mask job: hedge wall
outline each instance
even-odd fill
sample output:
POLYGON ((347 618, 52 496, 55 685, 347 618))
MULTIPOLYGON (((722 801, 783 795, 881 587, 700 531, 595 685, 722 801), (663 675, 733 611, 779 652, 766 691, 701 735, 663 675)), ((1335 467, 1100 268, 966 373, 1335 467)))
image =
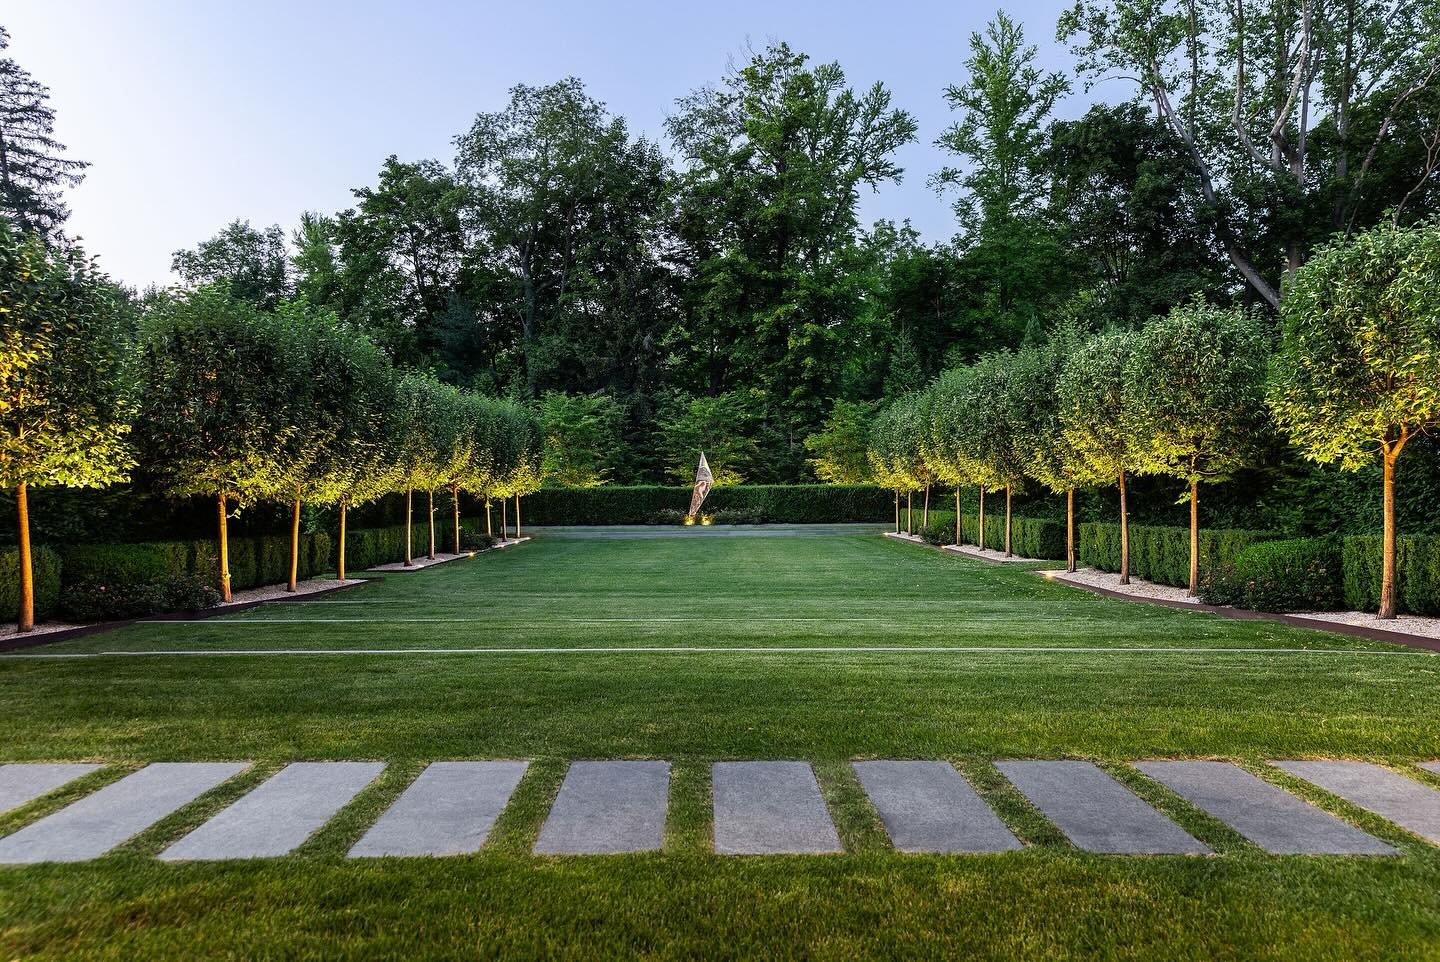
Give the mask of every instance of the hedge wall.
MULTIPOLYGON (((32 567, 34 586, 34 605, 36 622, 44 620, 54 613, 61 593, 62 561, 56 552, 45 546, 32 546, 32 567)), ((20 603, 19 564, 19 548, 2 548, 0 552, 0 616, 11 621, 18 619, 20 603)))
MULTIPOLYGON (((1419 615, 1440 615, 1440 536, 1398 537, 1396 544, 1396 584, 1397 606, 1401 612, 1419 615)), ((1344 539, 1342 550, 1343 584, 1343 603, 1346 609, 1364 611, 1378 611, 1383 567, 1382 549, 1383 541, 1380 536, 1352 536, 1344 539)))
MULTIPOLYGON (((1186 588, 1189 583, 1189 529, 1182 527, 1159 527, 1130 525, 1130 573, 1151 582, 1186 588)), ((1232 565, 1241 551, 1253 544, 1280 538, 1279 533, 1236 529, 1202 529, 1199 533, 1199 565, 1202 578, 1209 572, 1232 565)), ((1082 565, 1112 572, 1120 571, 1120 525, 1090 522, 1077 525, 1077 554, 1082 565)))
POLYGON ((1209 571, 1198 592, 1203 601, 1214 604, 1232 604, 1253 610, 1283 612, 1336 610, 1341 606, 1342 556, 1340 539, 1332 537, 1266 541, 1253 544, 1240 552, 1231 568, 1209 571))
MULTIPOLYGON (((705 503, 704 512, 714 514, 717 523, 777 523, 792 524, 862 522, 893 523, 893 492, 869 485, 741 485, 713 488, 705 503)), ((676 486, 645 486, 623 487, 609 485, 585 489, 543 489, 522 499, 522 525, 597 525, 674 523, 675 513, 688 509, 692 488, 676 486)))
MULTIPOLYGON (((1066 535, 1064 523, 1046 519, 1012 516, 1012 552, 1022 557, 1045 559, 1063 558, 1065 554, 1066 535)), ((930 544, 948 545, 955 543, 955 514, 951 511, 932 511, 930 513, 930 523, 917 532, 930 544)), ((995 517, 987 512, 985 523, 985 547, 1000 551, 1004 550, 1004 516, 995 517)), ((965 515, 961 523, 963 537, 968 544, 976 544, 979 525, 978 515, 965 515)))

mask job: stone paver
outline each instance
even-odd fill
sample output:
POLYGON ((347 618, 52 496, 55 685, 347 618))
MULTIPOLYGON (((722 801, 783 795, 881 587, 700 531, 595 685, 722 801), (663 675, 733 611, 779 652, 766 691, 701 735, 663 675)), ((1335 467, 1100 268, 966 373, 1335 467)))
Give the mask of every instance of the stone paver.
POLYGON ((1008 851, 1021 848, 1019 841, 953 766, 943 761, 865 761, 853 763, 855 770, 867 794, 877 810, 896 849, 900 851, 947 853, 1008 851))
POLYGON ((301 844, 380 774, 385 765, 377 762, 300 762, 291 764, 166 849, 159 857, 164 860, 227 859, 282 856, 301 844))
POLYGON ((40 797, 82 776, 98 770, 104 766, 97 764, 69 763, 14 763, 0 765, 0 813, 8 812, 40 797))
POLYGON ((0 841, 0 864, 83 861, 100 856, 247 768, 247 763, 155 763, 104 787, 0 841))
POLYGON ((1432 761, 1430 762, 1419 763, 1419 767, 1429 772, 1436 774, 1440 774, 1440 761, 1432 761))
POLYGON ((1377 765, 1355 761, 1281 761, 1273 762, 1280 768, 1360 807, 1369 810, 1433 843, 1440 844, 1440 792, 1419 782, 1377 765))
POLYGON ((800 761, 717 762, 712 769, 715 850, 722 854, 770 854, 839 852, 841 845, 810 764, 800 761))
POLYGON ((1002 761, 996 767, 1079 848, 1098 853, 1133 854, 1208 854, 1211 850, 1092 763, 1083 761, 1002 761))
POLYGON ((437 762, 429 765, 350 851, 350 857, 399 856, 438 856, 471 853, 481 848, 528 766, 526 761, 483 761, 479 762, 437 762))
POLYGON ((540 854, 604 854, 655 850, 661 848, 668 804, 670 763, 662 761, 578 761, 571 764, 534 849, 540 854))
POLYGON ((1398 851, 1389 845, 1232 764, 1218 761, 1153 761, 1136 763, 1136 767, 1272 854, 1398 855, 1398 851))

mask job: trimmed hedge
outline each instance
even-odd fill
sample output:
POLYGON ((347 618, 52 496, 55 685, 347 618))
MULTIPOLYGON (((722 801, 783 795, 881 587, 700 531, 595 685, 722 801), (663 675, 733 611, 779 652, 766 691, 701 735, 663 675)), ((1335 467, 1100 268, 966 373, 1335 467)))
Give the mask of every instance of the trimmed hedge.
POLYGON ((1211 571, 1199 593, 1206 603, 1233 604, 1253 610, 1281 612, 1337 610, 1342 604, 1341 547, 1339 539, 1329 537, 1269 541, 1254 544, 1240 552, 1229 571, 1211 571))
MULTIPOLYGON (((1012 552, 1020 557, 1046 559, 1064 558, 1065 553, 1065 524, 1051 519, 1039 519, 1012 515, 1012 552)), ((932 511, 929 524, 919 530, 920 536, 929 543, 939 545, 955 544, 955 514, 951 511, 932 511)), ((985 527, 985 547, 1000 551, 1004 551, 1004 516, 995 517, 987 512, 985 527)), ((962 518, 962 534, 967 544, 976 544, 979 525, 978 515, 967 515, 962 518)))
MULTIPOLYGON (((704 511, 713 514, 717 523, 780 523, 789 524, 863 522, 893 522, 894 493, 872 485, 739 485, 713 488, 705 503, 704 511)), ((672 524, 673 513, 688 509, 692 488, 679 486, 603 486, 584 489, 544 489, 522 498, 522 524, 551 525, 672 524)))
MULTIPOLYGON (((61 592, 63 564, 60 556, 49 547, 33 545, 31 556, 34 588, 34 609, 36 622, 47 619, 56 609, 61 592)), ((0 616, 10 621, 18 620, 20 603, 19 547, 0 548, 0 616)))
MULTIPOLYGON (((1397 607, 1404 613, 1429 616, 1440 615, 1440 536, 1399 537, 1396 542, 1396 585, 1397 607)), ((1378 536, 1352 536, 1344 539, 1342 548, 1343 568, 1343 603, 1346 609, 1361 611, 1378 611, 1383 570, 1383 539, 1378 536)))
MULTIPOLYGON (((1166 527, 1130 525, 1130 574, 1152 582, 1179 587, 1189 587, 1189 529, 1184 527, 1166 527)), ((1281 536, 1274 532, 1233 529, 1202 529, 1199 533, 1199 567, 1202 580, 1210 572, 1230 568, 1242 550, 1260 542, 1278 540, 1281 536)), ((1077 554, 1082 565, 1112 572, 1119 572, 1121 551, 1119 524, 1089 522, 1077 525, 1077 554)), ((1061 556, 1063 556, 1063 524, 1061 524, 1061 556)))

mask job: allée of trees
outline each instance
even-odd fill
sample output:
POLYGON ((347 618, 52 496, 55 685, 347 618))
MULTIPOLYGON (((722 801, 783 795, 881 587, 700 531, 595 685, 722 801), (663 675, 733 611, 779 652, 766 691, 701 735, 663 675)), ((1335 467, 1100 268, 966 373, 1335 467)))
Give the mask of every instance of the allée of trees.
POLYGON ((75 247, 62 254, 46 247, 36 233, 21 232, 0 220, 0 304, 5 342, 0 369, 0 483, 16 491, 20 515, 21 631, 33 626, 33 589, 29 555, 28 492, 36 486, 103 486, 137 474, 169 497, 207 496, 215 500, 219 551, 217 582, 223 600, 231 600, 226 525, 232 509, 266 499, 292 504, 290 590, 296 590, 302 503, 335 505, 339 515, 338 575, 344 579, 346 509, 399 490, 407 495, 406 563, 410 565, 410 500, 417 489, 427 496, 428 554, 435 557, 435 491, 448 490, 455 517, 455 552, 459 552, 459 493, 469 492, 487 500, 502 499, 520 496, 539 488, 544 443, 535 415, 521 405, 449 386, 424 373, 398 371, 367 336, 302 298, 278 302, 270 311, 234 294, 224 283, 159 296, 138 319, 75 247))
POLYGON ((985 491, 1006 493, 1005 552, 1010 553, 1010 493, 1030 480, 1067 497, 1067 568, 1075 570, 1074 491, 1079 488, 1114 484, 1118 491, 1121 540, 1120 581, 1129 583, 1127 479, 1142 474, 1166 475, 1182 482, 1190 513, 1190 594, 1198 588, 1200 484, 1223 480, 1260 458, 1283 435, 1308 459, 1357 467, 1380 460, 1383 480, 1383 569, 1379 617, 1395 618, 1395 466, 1408 440, 1440 426, 1440 221, 1406 228, 1385 224, 1322 248, 1296 272, 1283 291, 1278 339, 1255 310, 1190 301, 1134 330, 1106 327, 1104 314, 1084 312, 1061 320, 1044 343, 985 356, 973 365, 945 372, 926 389, 900 398, 873 418, 867 454, 877 480, 898 493, 905 492, 927 490, 934 479, 956 487, 958 527, 961 485, 979 488, 982 532, 985 491))

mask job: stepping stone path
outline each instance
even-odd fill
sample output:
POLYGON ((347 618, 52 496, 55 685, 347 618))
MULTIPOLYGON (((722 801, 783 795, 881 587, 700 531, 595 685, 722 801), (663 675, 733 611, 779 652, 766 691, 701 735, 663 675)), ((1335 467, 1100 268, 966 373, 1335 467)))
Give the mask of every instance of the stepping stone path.
POLYGON ((943 761, 863 761, 853 766, 867 794, 878 812, 895 847, 898 851, 944 853, 1008 851, 1021 848, 1021 844, 953 766, 943 761))
POLYGON ((583 761, 572 763, 534 848, 539 854, 604 854, 656 850, 661 847, 668 804, 670 763, 662 761, 583 761))
MULTIPOLYGON (((155 763, 110 784, 0 839, 0 864, 81 861, 101 856, 245 770, 249 763, 155 763)), ((300 762, 289 765, 159 854, 164 861, 255 858, 292 853, 385 770, 380 762, 300 762)), ((1400 855, 1396 848, 1229 762, 1139 761, 1134 767, 1273 854, 1400 855)), ((351 857, 455 855, 480 851, 528 768, 525 761, 443 761, 428 765, 352 848, 351 857)), ((1092 852, 1130 854, 1207 854, 1211 850, 1090 761, 999 761, 995 766, 1078 847, 1092 852)), ((589 854, 653 851, 663 847, 671 764, 663 761, 582 761, 571 764, 534 847, 538 854, 589 854)), ((810 764, 803 761, 716 762, 712 771, 714 849, 719 854, 840 853, 841 843, 810 764)), ((946 761, 856 761, 853 768, 898 851, 938 853, 1004 852, 1023 846, 962 775, 946 761)), ((1440 845, 1440 790, 1377 765, 1352 761, 1278 761, 1281 768, 1440 845)), ((99 764, 0 764, 0 811, 13 810, 99 768, 99 764)), ((1440 761, 1419 766, 1440 775, 1440 761)))
POLYGON ((840 852, 841 846, 810 764, 798 761, 717 762, 712 769, 715 850, 722 854, 771 854, 840 852))
POLYGON ((0 840, 0 864, 83 861, 100 856, 247 768, 245 763, 155 763, 137 771, 0 840))
POLYGON ((1399 855, 1395 848, 1230 763, 1215 761, 1154 761, 1137 763, 1135 767, 1209 814, 1222 821, 1255 844, 1274 854, 1399 855))
POLYGON ((1380 766, 1359 761, 1276 761, 1279 768, 1380 816, 1435 844, 1440 844, 1440 791, 1380 766))
POLYGON ((301 844, 379 775, 385 766, 377 762, 294 762, 161 853, 160 858, 166 861, 252 858, 284 855, 301 844))
POLYGON ((1008 761, 996 763, 999 770, 1079 848, 1098 853, 1140 854, 1209 854, 1211 850, 1095 765, 1084 761, 1008 761))
POLYGON ((97 764, 64 764, 28 763, 0 765, 0 813, 8 812, 48 793, 82 776, 98 770, 104 766, 97 764))
POLYGON ((527 768, 526 761, 487 761, 483 762, 437 762, 427 767, 348 854, 353 857, 396 856, 439 856, 478 852, 527 768))

